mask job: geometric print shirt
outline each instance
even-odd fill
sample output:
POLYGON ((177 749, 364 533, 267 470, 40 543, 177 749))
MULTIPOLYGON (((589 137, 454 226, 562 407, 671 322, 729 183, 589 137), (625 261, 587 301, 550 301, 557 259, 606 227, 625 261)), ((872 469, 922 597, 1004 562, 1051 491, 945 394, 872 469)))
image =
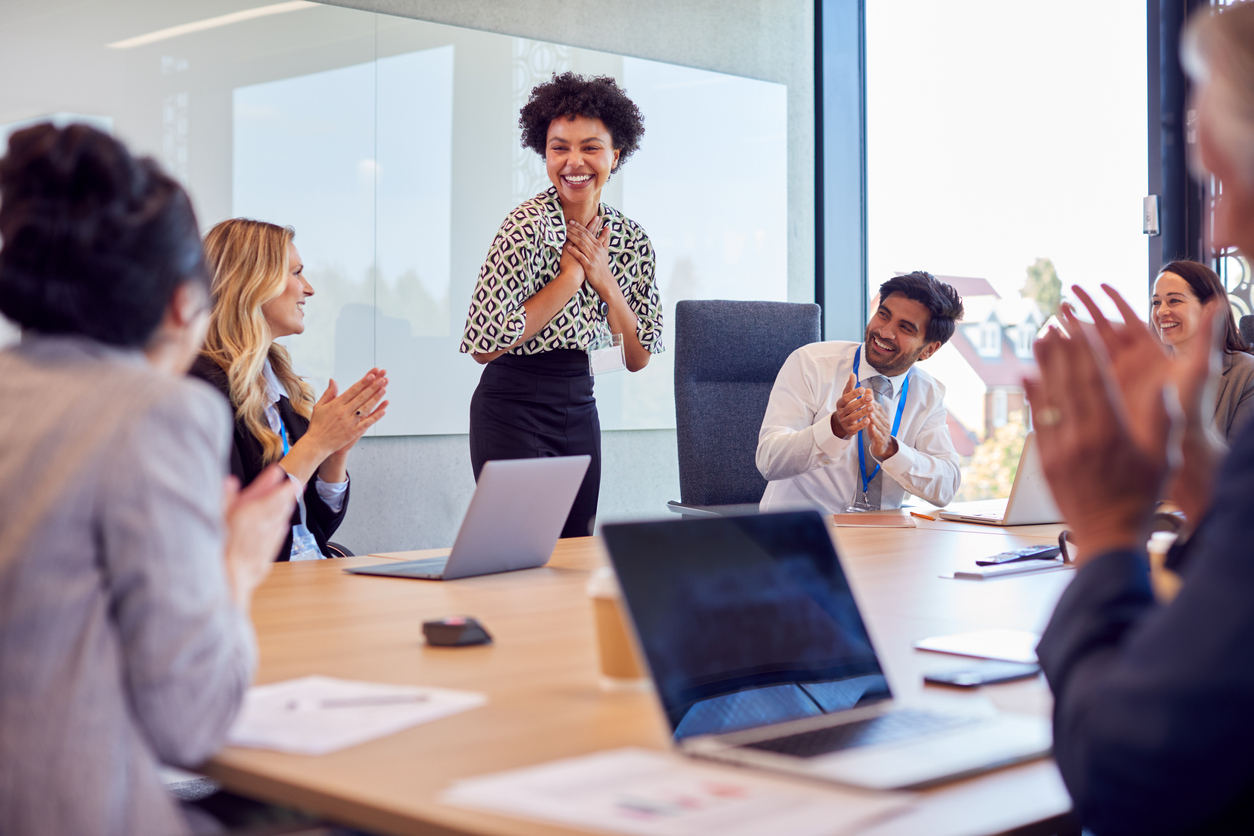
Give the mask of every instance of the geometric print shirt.
MULTIPOLYGON (((503 222, 490 248, 475 287, 459 351, 463 353, 491 353, 517 342, 526 328, 526 312, 522 304, 558 275, 562 250, 566 242, 566 226, 556 189, 552 187, 518 206, 503 222)), ((610 270, 638 321, 636 333, 642 346, 654 354, 662 352, 662 312, 655 279, 655 255, 646 232, 616 209, 600 203, 599 214, 609 226, 608 258, 610 270)), ((538 333, 509 353, 532 355, 555 349, 588 349, 598 338, 609 334, 608 322, 597 293, 585 281, 573 297, 538 333)))

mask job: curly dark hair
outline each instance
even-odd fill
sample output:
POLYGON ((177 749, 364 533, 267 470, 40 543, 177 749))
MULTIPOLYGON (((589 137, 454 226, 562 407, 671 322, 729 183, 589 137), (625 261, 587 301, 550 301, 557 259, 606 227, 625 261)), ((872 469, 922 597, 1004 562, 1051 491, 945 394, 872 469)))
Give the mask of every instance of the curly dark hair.
POLYGON ((962 299, 952 286, 937 279, 927 271, 916 271, 908 274, 896 276, 880 285, 879 294, 881 300, 887 299, 890 294, 897 292, 912 300, 925 306, 929 312, 929 320, 925 333, 925 342, 939 342, 943 345, 951 338, 956 328, 956 321, 962 320, 964 313, 962 299))
POLYGON ((12 134, 0 170, 0 311, 23 327, 49 334, 80 334, 108 344, 131 347, 143 346, 155 331, 177 287, 194 280, 208 290, 208 277, 192 205, 182 187, 148 158, 136 159, 118 140, 80 123, 63 128, 41 124, 12 134))
POLYGON ((609 130, 614 148, 619 151, 619 158, 613 170, 617 171, 637 148, 645 130, 643 117, 639 109, 611 76, 585 76, 570 72, 559 74, 554 73, 551 80, 536 86, 531 92, 528 102, 520 111, 519 125, 522 130, 522 145, 535 151, 543 158, 546 153, 547 133, 552 120, 580 116, 600 119, 609 130))

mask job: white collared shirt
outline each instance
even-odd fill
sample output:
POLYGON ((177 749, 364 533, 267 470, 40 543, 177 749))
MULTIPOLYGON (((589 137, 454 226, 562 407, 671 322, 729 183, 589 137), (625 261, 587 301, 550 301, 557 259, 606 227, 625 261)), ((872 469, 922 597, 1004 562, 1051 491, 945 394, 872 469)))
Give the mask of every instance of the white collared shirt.
MULTIPOLYGON (((762 512, 807 503, 821 508, 827 513, 841 513, 860 487, 857 435, 842 440, 831 431, 831 416, 853 370, 856 342, 832 341, 811 344, 792 352, 777 376, 759 435, 755 464, 769 483, 761 501, 762 512)), ((898 452, 883 462, 882 508, 899 508, 907 492, 940 506, 950 503, 960 484, 959 458, 949 434, 944 406, 944 386, 916 365, 911 369, 908 393, 897 435, 898 452)), ((892 397, 883 403, 891 418, 895 417, 906 374, 886 378, 893 384, 892 397)), ((860 384, 878 374, 864 358, 860 365, 860 384)))
MULTIPOLYGON (((264 364, 263 375, 266 384, 268 404, 264 413, 268 424, 274 433, 283 434, 282 420, 277 406, 281 397, 285 392, 273 371, 268 358, 264 364)), ((343 506, 348 481, 337 483, 326 483, 315 473, 315 488, 319 496, 332 512, 338 513, 343 506)), ((307 519, 301 487, 298 479, 289 473, 289 478, 295 487, 301 508, 301 520, 307 519)), ((293 531, 293 555, 297 554, 301 538, 298 532, 293 531)))

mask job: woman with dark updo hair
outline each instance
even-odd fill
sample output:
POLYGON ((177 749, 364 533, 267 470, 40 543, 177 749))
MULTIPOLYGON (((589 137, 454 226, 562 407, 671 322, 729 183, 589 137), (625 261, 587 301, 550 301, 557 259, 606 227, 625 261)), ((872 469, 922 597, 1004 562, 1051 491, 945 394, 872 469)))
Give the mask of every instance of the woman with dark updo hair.
POLYGON ((605 184, 638 147, 644 128, 640 111, 611 77, 583 77, 568 71, 535 88, 521 112, 522 144, 542 156, 552 187, 520 205, 506 218, 490 248, 473 295, 460 349, 487 365, 471 401, 469 446, 476 480, 487 460, 587 454, 593 458, 561 534, 565 537, 590 535, 595 520, 600 481, 600 431, 590 364, 590 351, 621 343, 621 367, 638 372, 662 349, 662 314, 654 276, 655 256, 646 232, 619 211, 599 202, 605 184))
POLYGON ((277 467, 241 492, 223 482, 232 421, 225 401, 210 387, 185 376, 203 341, 209 314, 208 278, 192 207, 182 188, 148 159, 135 159, 119 142, 89 127, 40 125, 12 134, 0 170, 0 311, 23 328, 21 344, 0 352, 0 834, 80 834, 169 836, 191 832, 194 819, 164 791, 157 765, 198 766, 217 751, 253 677, 257 656, 248 605, 284 536, 295 497, 277 467))

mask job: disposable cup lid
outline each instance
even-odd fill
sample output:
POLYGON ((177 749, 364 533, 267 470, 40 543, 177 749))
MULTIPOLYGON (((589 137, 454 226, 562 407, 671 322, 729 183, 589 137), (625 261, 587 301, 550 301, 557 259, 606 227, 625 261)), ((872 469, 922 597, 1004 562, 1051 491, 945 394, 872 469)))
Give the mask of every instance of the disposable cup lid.
POLYGON ((621 597, 621 591, 614 573, 610 567, 601 567, 593 571, 587 585, 587 593, 590 597, 606 599, 617 599, 621 597))

